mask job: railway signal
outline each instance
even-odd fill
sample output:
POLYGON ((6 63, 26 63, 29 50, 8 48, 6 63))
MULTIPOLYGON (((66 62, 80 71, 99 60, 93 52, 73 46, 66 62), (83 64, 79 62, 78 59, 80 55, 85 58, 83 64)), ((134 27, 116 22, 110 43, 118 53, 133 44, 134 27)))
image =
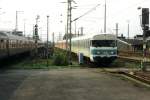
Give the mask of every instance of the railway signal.
POLYGON ((34 33, 35 37, 34 35, 35 43, 35 57, 37 55, 38 51, 38 46, 37 48, 38 44, 39 37, 38 34, 38 21, 40 17, 39 16, 38 14, 36 18, 36 23, 34 32, 35 34, 34 33))
POLYGON ((146 34, 149 32, 147 32, 149 29, 149 8, 143 8, 139 7, 138 10, 141 9, 142 9, 142 19, 141 26, 143 30, 143 60, 141 62, 141 67, 142 71, 146 71, 146 66, 144 66, 144 65, 146 61, 146 48, 147 50, 146 46, 147 42, 146 37, 147 39, 146 34))

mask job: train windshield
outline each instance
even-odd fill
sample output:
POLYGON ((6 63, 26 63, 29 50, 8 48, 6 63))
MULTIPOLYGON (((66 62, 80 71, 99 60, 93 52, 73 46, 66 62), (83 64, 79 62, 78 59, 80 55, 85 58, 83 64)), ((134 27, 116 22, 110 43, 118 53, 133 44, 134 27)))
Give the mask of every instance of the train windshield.
POLYGON ((92 40, 91 43, 92 47, 115 47, 116 43, 115 40, 92 40))

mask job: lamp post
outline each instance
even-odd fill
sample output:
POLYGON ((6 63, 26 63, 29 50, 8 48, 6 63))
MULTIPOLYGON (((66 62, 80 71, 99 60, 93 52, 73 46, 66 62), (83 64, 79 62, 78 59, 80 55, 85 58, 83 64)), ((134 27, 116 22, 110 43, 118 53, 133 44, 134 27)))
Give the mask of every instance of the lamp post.
POLYGON ((128 28, 127 27, 128 36, 128 40, 129 42, 129 38, 130 30, 130 22, 131 21, 127 20, 128 28))
POLYGON ((49 35, 49 15, 47 15, 47 68, 48 66, 48 56, 49 54, 48 47, 49 35))
POLYGON ((107 5, 106 7, 106 0, 105 1, 105 5, 104 18, 104 33, 106 33, 106 23, 107 25, 106 19, 107 15, 106 10, 107 5))

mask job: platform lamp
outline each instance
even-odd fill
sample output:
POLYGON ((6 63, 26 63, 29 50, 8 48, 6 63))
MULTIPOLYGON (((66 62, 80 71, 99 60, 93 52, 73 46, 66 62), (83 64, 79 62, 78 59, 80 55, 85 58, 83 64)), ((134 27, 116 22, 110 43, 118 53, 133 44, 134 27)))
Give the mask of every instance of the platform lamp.
POLYGON ((48 48, 49 48, 48 44, 49 38, 49 15, 47 15, 47 47, 46 45, 47 51, 47 68, 49 64, 48 63, 49 52, 48 48))

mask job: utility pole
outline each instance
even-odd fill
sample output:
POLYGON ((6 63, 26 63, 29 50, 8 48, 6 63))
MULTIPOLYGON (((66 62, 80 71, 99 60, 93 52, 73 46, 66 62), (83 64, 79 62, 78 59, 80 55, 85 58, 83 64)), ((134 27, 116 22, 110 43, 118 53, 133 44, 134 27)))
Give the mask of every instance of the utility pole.
POLYGON ((15 31, 18 31, 18 13, 20 12, 24 12, 22 11, 16 11, 16 22, 15 31))
POLYGON ((18 11, 16 11, 16 24, 15 31, 19 30, 18 29, 18 11))
POLYGON ((24 35, 25 37, 26 27, 26 20, 24 18, 24 35))
POLYGON ((81 36, 83 36, 83 27, 81 27, 81 36))
POLYGON ((130 21, 129 20, 127 21, 128 25, 128 40, 129 42, 129 38, 130 30, 130 21))
POLYGON ((75 38, 77 36, 76 29, 76 19, 75 22, 75 38))
POLYGON ((69 41, 70 39, 69 48, 69 64, 73 64, 72 63, 71 50, 72 50, 71 45, 72 47, 71 43, 72 35, 72 0, 68 0, 69 2, 70 7, 69 5, 70 8, 69 11, 70 18, 69 16, 69 41))
MULTIPOLYGON (((68 23, 67 23, 67 26, 65 26, 65 36, 64 39, 66 39, 66 44, 65 45, 66 47, 65 47, 66 51, 67 51, 66 54, 67 57, 68 57, 68 30, 67 29, 68 29, 68 23)), ((68 18, 67 18, 68 19, 68 18)), ((68 22, 68 21, 67 22, 68 22)))
POLYGON ((118 27, 118 23, 116 23, 116 37, 118 37, 118 29, 119 31, 118 27))
POLYGON ((72 10, 73 6, 72 8, 72 2, 77 3, 73 0, 67 0, 68 7, 67 8, 67 25, 66 38, 66 48, 67 52, 68 62, 70 64, 72 64, 71 59, 71 46, 72 32, 72 10), (68 44, 68 39, 69 41, 69 45, 68 44), (68 45, 69 47, 68 49, 68 45))
POLYGON ((68 39, 68 35, 69 31, 68 33, 69 21, 69 0, 67 0, 67 20, 66 33, 66 55, 68 63, 69 63, 69 54, 68 41, 69 37, 68 39))
POLYGON ((106 15, 107 17, 106 10, 106 0, 105 1, 105 5, 104 18, 104 33, 106 33, 106 22, 107 24, 106 19, 106 15))
POLYGON ((69 55, 68 53, 69 59, 68 60, 69 64, 72 64, 72 60, 71 57, 72 59, 71 54, 71 46, 72 32, 72 0, 68 0, 68 7, 67 20, 67 42, 68 40, 68 35, 69 37, 69 55))
MULTIPOLYGON (((129 22, 130 24, 129 20, 127 21, 128 25, 128 44, 129 42, 129 22)), ((128 46, 128 50, 131 50, 129 48, 129 44, 128 46)))
POLYGON ((54 51, 55 41, 55 37, 54 39, 55 35, 54 37, 54 31, 52 34, 52 55, 54 51))
POLYGON ((116 30, 115 28, 116 32, 116 45, 117 47, 117 43, 118 33, 119 29, 118 28, 118 23, 116 23, 116 30))
POLYGON ((48 39, 49 35, 49 16, 47 14, 47 68, 48 66, 48 57, 49 53, 48 49, 48 45, 49 37, 48 39))
POLYGON ((35 27, 33 23, 33 39, 35 39, 35 27))

